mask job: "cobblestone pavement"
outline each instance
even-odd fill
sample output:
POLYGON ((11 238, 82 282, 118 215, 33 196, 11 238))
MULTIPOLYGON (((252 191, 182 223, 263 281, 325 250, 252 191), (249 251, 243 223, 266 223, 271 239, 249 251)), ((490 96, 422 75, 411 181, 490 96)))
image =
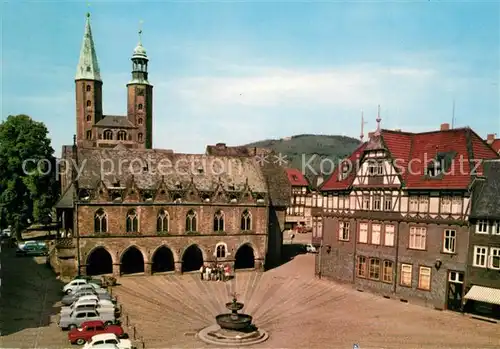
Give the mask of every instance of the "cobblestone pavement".
POLYGON ((477 321, 456 313, 440 311, 386 299, 380 296, 358 292, 347 286, 313 278, 314 255, 300 255, 290 262, 276 269, 264 273, 238 272, 234 283, 200 281, 198 273, 183 276, 169 275, 145 277, 125 277, 120 280, 121 285, 115 288, 115 292, 123 306, 131 324, 135 325, 138 337, 143 337, 146 348, 214 348, 196 340, 194 332, 214 323, 214 316, 225 310, 223 304, 230 300, 230 294, 234 289, 245 304, 244 312, 253 315, 256 325, 270 332, 270 340, 254 348, 352 348, 355 343, 362 349, 374 348, 475 348, 498 348, 500 344, 499 325, 477 321))
POLYGON ((2 281, 1 290, 0 348, 61 348, 68 347, 67 336, 57 326, 57 315, 59 314, 62 283, 58 281, 50 268, 45 265, 45 257, 15 257, 15 249, 2 247, 0 254, 1 260, 2 281))
MULTIPOLYGON (((225 310, 223 304, 229 300, 229 294, 235 290, 245 305, 244 311, 254 316, 255 323, 270 332, 270 340, 254 348, 352 348, 355 342, 361 349, 400 348, 498 348, 500 344, 499 325, 477 321, 455 313, 443 312, 385 299, 379 296, 357 292, 349 287, 313 278, 314 255, 300 255, 290 262, 266 273, 238 272, 235 281, 226 283, 200 281, 198 274, 183 275, 133 276, 120 278, 120 284, 113 290, 128 317, 131 329, 135 326, 137 337, 143 337, 146 348, 215 348, 197 340, 193 335, 200 329, 214 323, 214 316, 225 310)), ((59 311, 60 290, 62 286, 48 267, 44 265, 44 258, 14 258, 12 249, 1 252, 2 262, 1 327, 0 348, 69 348, 65 334, 56 326, 56 317, 59 311)))

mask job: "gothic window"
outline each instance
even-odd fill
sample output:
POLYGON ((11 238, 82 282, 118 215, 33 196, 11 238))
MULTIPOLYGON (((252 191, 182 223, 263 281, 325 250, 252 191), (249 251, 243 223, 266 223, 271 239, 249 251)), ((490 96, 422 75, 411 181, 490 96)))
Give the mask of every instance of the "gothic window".
POLYGON ((86 118, 89 123, 91 120, 91 116, 89 113, 86 118))
POLYGON ((87 107, 91 107, 92 103, 90 100, 87 100, 86 105, 87 107))
POLYGON ((197 229, 197 219, 196 214, 193 210, 189 210, 186 216, 186 229, 184 229, 188 232, 195 232, 197 229))
POLYGON ((143 141, 143 135, 144 134, 140 133, 138 135, 138 141, 141 142, 143 141))
POLYGON ((219 258, 224 258, 226 257, 227 249, 225 244, 223 243, 218 243, 216 247, 216 257, 219 258))
POLYGON ((127 135, 125 131, 119 131, 117 135, 117 139, 123 141, 127 140, 127 135))
POLYGON ((112 140, 113 138, 113 134, 111 130, 105 130, 103 134, 104 141, 105 140, 112 140))
POLYGON ((168 218, 169 218, 168 214, 165 210, 161 210, 158 215, 157 222, 157 232, 168 232, 169 227, 169 223, 168 218))
POLYGON ((138 110, 142 110, 143 108, 143 104, 138 104, 138 110))
POLYGON ((103 209, 98 209, 95 214, 94 219, 94 229, 95 233, 106 233, 107 231, 107 215, 103 209))
POLYGON ((217 211, 214 216, 214 225, 213 230, 217 232, 221 232, 224 231, 224 215, 222 211, 217 211))
POLYGON ((241 230, 246 231, 252 230, 251 229, 251 215, 249 211, 247 210, 246 210, 242 213, 241 220, 241 230))
POLYGON ((138 124, 141 125, 143 124, 143 119, 141 118, 138 119, 138 124))
POLYGON ((86 136, 87 140, 91 140, 92 138, 92 131, 88 130, 87 132, 86 130, 86 136))
POLYGON ((86 85, 86 91, 89 92, 91 91, 91 86, 90 85, 86 85))
POLYGON ((135 209, 131 209, 133 210, 128 211, 126 219, 126 232, 138 232, 138 219, 137 214, 135 209))

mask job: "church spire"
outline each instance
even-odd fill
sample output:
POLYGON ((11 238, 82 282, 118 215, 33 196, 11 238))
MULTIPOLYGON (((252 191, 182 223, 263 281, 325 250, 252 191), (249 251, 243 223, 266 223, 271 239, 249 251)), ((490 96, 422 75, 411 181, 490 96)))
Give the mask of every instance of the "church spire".
POLYGON ((89 80, 102 81, 101 79, 97 56, 91 30, 90 19, 90 13, 87 13, 86 17, 85 30, 82 44, 81 48, 79 61, 75 78, 75 80, 89 80))
POLYGON ((139 39, 138 43, 133 52, 132 59, 132 79, 128 84, 138 84, 149 85, 148 76, 148 59, 146 51, 142 44, 142 21, 140 21, 140 27, 138 33, 139 39))

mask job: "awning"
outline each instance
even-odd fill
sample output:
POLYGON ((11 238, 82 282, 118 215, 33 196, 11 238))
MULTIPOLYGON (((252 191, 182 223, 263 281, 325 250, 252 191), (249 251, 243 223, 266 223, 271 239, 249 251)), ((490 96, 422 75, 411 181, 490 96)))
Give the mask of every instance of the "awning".
POLYGON ((464 299, 471 300, 500 305, 500 289, 497 289, 486 287, 474 285, 465 296, 464 299))

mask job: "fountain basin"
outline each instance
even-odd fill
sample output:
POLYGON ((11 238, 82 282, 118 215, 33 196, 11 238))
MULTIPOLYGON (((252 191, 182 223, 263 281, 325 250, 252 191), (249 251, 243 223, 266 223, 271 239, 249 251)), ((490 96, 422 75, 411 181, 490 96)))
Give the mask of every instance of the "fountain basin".
POLYGON ((228 302, 230 303, 226 303, 225 305, 227 309, 233 311, 237 311, 241 310, 244 306, 244 304, 239 302, 228 302))
POLYGON ((216 316, 216 321, 219 326, 223 329, 231 330, 236 331, 240 331, 245 329, 249 327, 252 323, 252 316, 245 314, 237 314, 231 313, 233 314, 227 313, 229 314, 221 314, 216 316))

